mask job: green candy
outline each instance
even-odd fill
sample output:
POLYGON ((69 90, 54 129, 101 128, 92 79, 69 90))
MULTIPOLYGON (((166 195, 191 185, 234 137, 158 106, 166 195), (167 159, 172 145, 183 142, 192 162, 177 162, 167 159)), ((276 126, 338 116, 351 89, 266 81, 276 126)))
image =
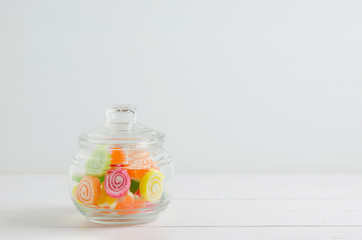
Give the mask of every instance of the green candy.
POLYGON ((104 182, 105 176, 106 175, 103 175, 98 177, 100 181, 100 183, 104 182))
MULTIPOLYGON (((76 182, 80 182, 81 180, 84 176, 80 176, 74 175, 73 177, 72 175, 72 180, 76 182)), ((100 183, 104 182, 105 176, 106 175, 101 175, 103 176, 97 176, 97 177, 100 181, 100 183)))
POLYGON ((78 176, 74 175, 73 177, 72 175, 72 180, 76 182, 80 182, 80 180, 81 180, 83 176, 78 176))
POLYGON ((136 193, 139 188, 139 182, 131 179, 131 183, 130 190, 132 193, 136 193))
POLYGON ((99 177, 105 175, 107 170, 109 169, 111 162, 111 156, 108 152, 107 150, 95 150, 87 161, 85 165, 87 175, 95 176, 99 177))

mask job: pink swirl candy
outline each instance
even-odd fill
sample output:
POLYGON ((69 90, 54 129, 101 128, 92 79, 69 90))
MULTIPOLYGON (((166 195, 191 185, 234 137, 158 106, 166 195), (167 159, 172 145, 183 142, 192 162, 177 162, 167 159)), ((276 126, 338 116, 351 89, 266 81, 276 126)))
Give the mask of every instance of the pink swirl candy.
POLYGON ((130 178, 126 170, 122 169, 112 169, 114 170, 109 170, 106 176, 105 175, 104 185, 106 193, 111 197, 115 198, 119 198, 126 194, 130 187, 131 183, 131 182, 130 178))

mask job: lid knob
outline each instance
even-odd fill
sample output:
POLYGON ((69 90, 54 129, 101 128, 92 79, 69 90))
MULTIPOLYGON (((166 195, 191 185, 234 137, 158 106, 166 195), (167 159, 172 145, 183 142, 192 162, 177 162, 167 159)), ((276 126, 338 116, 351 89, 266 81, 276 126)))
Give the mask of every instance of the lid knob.
POLYGON ((115 105, 108 107, 106 111, 107 125, 115 125, 113 124, 127 126, 136 124, 137 123, 136 116, 136 111, 137 107, 134 105, 115 105))

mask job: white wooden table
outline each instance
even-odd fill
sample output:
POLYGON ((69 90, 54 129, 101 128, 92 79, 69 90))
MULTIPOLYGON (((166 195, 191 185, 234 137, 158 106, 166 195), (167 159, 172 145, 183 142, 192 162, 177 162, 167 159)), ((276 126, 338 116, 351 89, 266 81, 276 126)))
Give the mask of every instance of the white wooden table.
POLYGON ((362 239, 362 175, 178 175, 176 179, 176 189, 174 198, 168 209, 155 221, 151 223, 129 227, 104 226, 88 222, 76 209, 68 196, 67 177, 62 175, 2 175, 0 179, 0 239, 148 239, 180 239, 184 240, 195 239, 294 239, 322 240, 327 239, 362 239))

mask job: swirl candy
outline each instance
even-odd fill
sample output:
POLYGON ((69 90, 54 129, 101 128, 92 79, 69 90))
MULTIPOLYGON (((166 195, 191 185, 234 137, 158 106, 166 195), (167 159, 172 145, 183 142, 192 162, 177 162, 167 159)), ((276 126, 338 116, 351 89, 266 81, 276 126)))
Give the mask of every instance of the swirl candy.
POLYGON ((86 163, 85 168, 86 166, 86 171, 87 175, 96 176, 104 175, 105 171, 105 170, 109 169, 109 166, 111 162, 111 157, 107 150, 106 150, 100 149, 102 150, 98 150, 94 151, 86 163))
POLYGON ((104 185, 106 193, 110 196, 114 198, 119 198, 126 194, 130 187, 131 183, 131 181, 129 176, 126 170, 122 169, 113 169, 108 171, 107 175, 105 177, 104 185))
POLYGON ((75 190, 76 199, 82 203, 90 205, 95 205, 101 193, 101 187, 99 179, 95 177, 89 176, 84 176, 77 186, 75 190))
POLYGON ((140 194, 143 199, 150 202, 154 202, 158 201, 161 197, 163 188, 163 184, 162 182, 164 178, 164 177, 159 171, 155 170, 152 169, 142 177, 142 178, 139 185, 140 194))

